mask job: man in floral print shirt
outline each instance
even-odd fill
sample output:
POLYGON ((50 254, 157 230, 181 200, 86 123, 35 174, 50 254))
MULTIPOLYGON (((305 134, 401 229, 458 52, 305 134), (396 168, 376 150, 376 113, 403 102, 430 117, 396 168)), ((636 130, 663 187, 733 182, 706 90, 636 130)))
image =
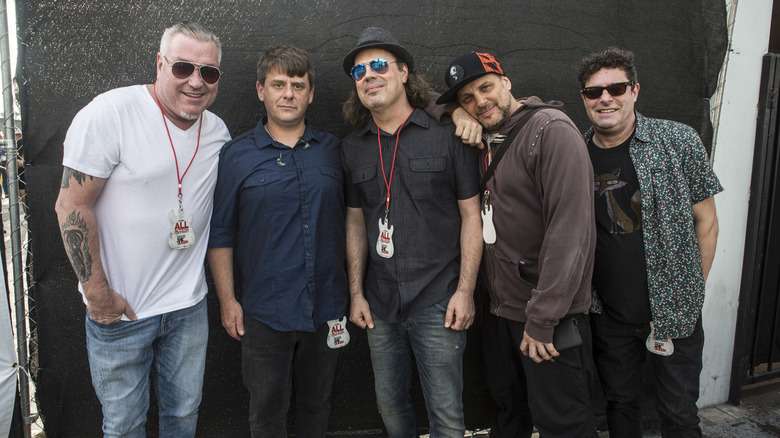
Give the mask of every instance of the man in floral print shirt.
POLYGON ((701 323, 701 310, 704 298, 704 286, 715 252, 718 229, 714 195, 723 190, 709 163, 707 154, 698 135, 691 127, 672 121, 647 118, 634 111, 639 89, 633 53, 616 47, 586 56, 580 63, 578 71, 583 102, 592 127, 584 134, 596 177, 594 182, 597 235, 592 313, 593 351, 607 403, 607 418, 611 437, 641 437, 642 365, 649 349, 654 371, 657 406, 663 437, 701 437, 696 403, 698 396, 704 338, 701 323))

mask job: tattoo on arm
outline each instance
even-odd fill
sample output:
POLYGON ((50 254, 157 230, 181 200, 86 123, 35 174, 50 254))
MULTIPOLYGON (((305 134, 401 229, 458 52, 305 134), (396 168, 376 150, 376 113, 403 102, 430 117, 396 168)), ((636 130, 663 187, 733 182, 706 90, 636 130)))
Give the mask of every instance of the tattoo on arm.
POLYGON ((63 239, 66 251, 76 274, 79 280, 83 283, 88 281, 91 276, 92 260, 89 251, 89 233, 85 222, 80 216, 78 212, 74 210, 61 225, 63 239))
POLYGON ((68 167, 64 167, 62 180, 61 184, 61 188, 65 189, 70 187, 70 182, 71 176, 81 187, 88 176, 91 181, 94 178, 90 175, 88 175, 83 173, 72 169, 68 167))

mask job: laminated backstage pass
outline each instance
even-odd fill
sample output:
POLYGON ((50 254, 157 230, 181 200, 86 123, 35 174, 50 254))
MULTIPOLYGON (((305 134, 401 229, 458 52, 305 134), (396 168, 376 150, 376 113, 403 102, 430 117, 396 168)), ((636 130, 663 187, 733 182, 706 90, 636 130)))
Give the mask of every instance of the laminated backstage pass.
POLYGON ((663 356, 671 356, 674 352, 674 347, 673 343, 671 339, 656 339, 655 336, 654 326, 652 322, 650 322, 651 331, 646 341, 646 348, 652 353, 663 356))
POLYGON ((392 258, 394 253, 394 246, 392 240, 392 236, 394 228, 393 226, 388 226, 390 222, 379 218, 378 222, 379 234, 376 245, 376 250, 379 256, 386 258, 392 258))
POLYGON ((328 331, 327 342, 328 346, 332 349, 340 348, 346 346, 350 340, 350 336, 346 328, 347 317, 345 316, 339 320, 334 319, 327 322, 329 333, 328 331))
POLYGON ((483 209, 481 213, 482 221, 482 229, 483 239, 485 243, 489 244, 493 244, 497 241, 497 236, 494 224, 492 219, 493 215, 492 208, 490 204, 486 204, 483 209))
POLYGON ((185 212, 180 208, 177 216, 172 209, 169 213, 169 218, 172 224, 171 231, 169 235, 169 246, 173 249, 185 249, 191 247, 195 241, 195 236, 191 226, 192 220, 192 214, 188 214, 185 220, 185 212))

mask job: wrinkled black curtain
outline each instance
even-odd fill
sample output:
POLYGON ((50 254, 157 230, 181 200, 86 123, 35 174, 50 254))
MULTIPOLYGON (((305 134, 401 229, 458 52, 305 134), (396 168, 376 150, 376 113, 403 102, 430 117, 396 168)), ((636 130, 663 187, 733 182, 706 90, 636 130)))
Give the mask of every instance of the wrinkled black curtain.
MULTIPOLYGON (((35 284, 33 292, 38 341, 38 404, 49 437, 100 435, 101 413, 90 382, 84 339, 84 307, 62 246, 53 207, 59 189, 63 139, 73 115, 96 95, 114 87, 154 81, 154 61, 163 29, 177 20, 198 20, 221 36, 224 47, 219 95, 211 110, 223 118, 234 136, 252 128, 263 114, 255 90, 255 65, 262 51, 276 44, 291 43, 308 50, 317 68, 316 94, 307 116, 315 126, 344 136, 349 130, 340 117, 340 106, 353 83, 341 70, 341 61, 366 26, 389 28, 414 55, 419 71, 427 76, 437 90, 442 90, 444 69, 453 58, 473 50, 491 51, 502 61, 516 97, 532 95, 564 101, 570 115, 583 131, 588 125, 578 92, 575 64, 585 54, 614 45, 636 52, 641 88, 637 109, 647 116, 674 119, 696 127, 709 146, 712 138, 708 107, 727 46, 725 1, 717 0, 674 1, 606 0, 510 0, 354 2, 327 0, 262 0, 121 1, 30 0, 17 3, 20 60, 17 75, 26 148, 28 194, 35 284)), ((220 324, 218 306, 213 293, 209 297, 211 331, 199 436, 235 437, 247 435, 247 394, 241 383, 239 344, 226 336, 220 324)), ((343 351, 335 387, 330 428, 335 432, 382 430, 374 399, 370 362, 364 334, 351 325, 353 344, 343 351)), ((468 428, 488 427, 493 407, 482 383, 480 324, 471 330, 466 357, 466 416, 468 428)), ((150 412, 149 436, 156 435, 154 404, 150 412)), ((420 404, 421 425, 426 425, 424 410, 420 404)))

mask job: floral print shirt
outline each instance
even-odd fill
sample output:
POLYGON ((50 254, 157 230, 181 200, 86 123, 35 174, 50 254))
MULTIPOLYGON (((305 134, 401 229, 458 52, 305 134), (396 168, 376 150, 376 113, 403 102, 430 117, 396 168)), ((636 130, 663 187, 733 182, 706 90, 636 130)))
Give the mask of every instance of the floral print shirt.
MULTIPOLYGON (((722 187, 709 162, 707 153, 696 131, 687 125, 667 120, 647 118, 636 112, 636 128, 629 150, 640 184, 642 207, 643 236, 651 310, 657 339, 674 339, 689 337, 701 312, 705 288, 700 253, 693 220, 692 206, 722 191, 722 187)), ((602 313, 602 304, 594 290, 591 312, 602 313)), ((587 144, 594 133, 592 126, 584 135, 587 144)))

